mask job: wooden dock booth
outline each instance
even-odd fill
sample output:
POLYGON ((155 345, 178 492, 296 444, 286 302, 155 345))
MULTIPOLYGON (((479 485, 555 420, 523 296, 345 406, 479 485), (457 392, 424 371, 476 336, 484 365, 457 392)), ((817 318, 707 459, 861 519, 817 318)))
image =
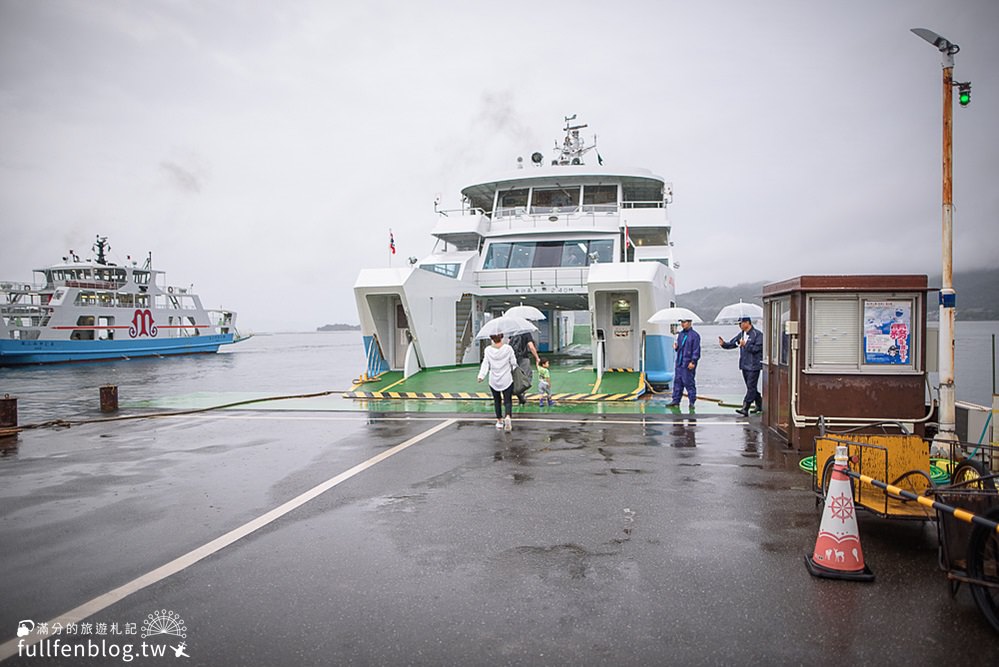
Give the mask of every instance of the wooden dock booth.
POLYGON ((763 290, 765 335, 763 377, 764 411, 762 423, 798 449, 811 449, 821 416, 832 431, 867 426, 886 420, 902 422, 910 432, 922 435, 927 416, 926 339, 926 275, 866 275, 804 276, 766 285, 763 290))

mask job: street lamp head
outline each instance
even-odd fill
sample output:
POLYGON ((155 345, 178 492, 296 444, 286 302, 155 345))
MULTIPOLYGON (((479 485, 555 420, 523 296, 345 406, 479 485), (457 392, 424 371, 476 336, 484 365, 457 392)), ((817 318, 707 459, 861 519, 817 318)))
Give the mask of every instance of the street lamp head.
POLYGON ((931 44, 944 54, 953 56, 959 52, 960 48, 958 45, 954 44, 942 36, 930 30, 923 28, 914 28, 910 31, 931 44))

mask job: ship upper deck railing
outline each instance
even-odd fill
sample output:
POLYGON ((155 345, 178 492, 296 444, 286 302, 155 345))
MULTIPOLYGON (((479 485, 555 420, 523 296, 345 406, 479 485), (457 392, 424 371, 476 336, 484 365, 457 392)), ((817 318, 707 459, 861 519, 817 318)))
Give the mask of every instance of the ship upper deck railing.
POLYGON ((587 288, 588 268, 559 268, 506 269, 482 270, 475 272, 476 284, 481 288, 511 289, 526 288, 535 289, 541 291, 555 291, 578 288, 587 288))
POLYGON ((40 283, 31 283, 7 281, 2 281, 0 284, 0 292, 13 293, 21 293, 36 292, 44 289, 45 285, 40 283))
POLYGON ((67 280, 59 281, 57 280, 53 282, 57 286, 61 285, 65 287, 87 289, 110 290, 120 290, 128 283, 125 281, 105 281, 67 280))

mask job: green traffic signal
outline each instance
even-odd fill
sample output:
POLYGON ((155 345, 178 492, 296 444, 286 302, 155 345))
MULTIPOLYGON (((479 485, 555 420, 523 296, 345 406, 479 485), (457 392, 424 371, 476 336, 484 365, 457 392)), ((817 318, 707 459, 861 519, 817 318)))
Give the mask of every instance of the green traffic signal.
POLYGON ((969 106, 971 99, 971 83, 958 83, 958 98, 959 104, 963 107, 969 106))

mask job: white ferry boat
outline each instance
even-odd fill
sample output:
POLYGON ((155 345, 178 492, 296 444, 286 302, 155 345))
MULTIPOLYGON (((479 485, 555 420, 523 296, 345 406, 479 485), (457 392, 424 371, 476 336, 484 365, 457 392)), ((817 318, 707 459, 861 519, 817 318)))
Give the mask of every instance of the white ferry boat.
POLYGON ((557 143, 550 163, 537 151, 527 164, 519 157, 515 169, 465 186, 460 210, 437 210, 434 250, 423 259, 411 258, 405 268, 362 269, 354 288, 367 358, 366 377, 374 377, 386 370, 402 370, 406 378, 422 369, 480 362, 481 346, 472 339, 483 323, 517 304, 539 308, 547 317, 538 324, 539 351, 559 354, 572 344, 575 326, 589 324, 589 355, 597 374, 621 368, 643 373, 649 384, 661 386, 673 381, 673 333, 668 326, 646 322, 659 309, 675 306, 675 269, 668 206, 672 201, 672 185, 646 169, 604 167, 594 142, 587 146, 579 132, 588 125, 573 124, 574 116, 565 119, 565 140, 557 143), (591 154, 597 158, 597 165, 586 163, 591 154))
POLYGON ((82 260, 72 252, 60 263, 35 271, 42 279, 40 283, 0 282, 0 366, 123 359, 184 354, 218 352, 219 346, 239 341, 234 312, 206 310, 192 289, 167 285, 164 271, 153 270, 151 252, 141 268, 134 260, 123 267, 109 262, 106 254, 110 249, 106 237, 98 236, 94 248, 96 259, 82 260))

